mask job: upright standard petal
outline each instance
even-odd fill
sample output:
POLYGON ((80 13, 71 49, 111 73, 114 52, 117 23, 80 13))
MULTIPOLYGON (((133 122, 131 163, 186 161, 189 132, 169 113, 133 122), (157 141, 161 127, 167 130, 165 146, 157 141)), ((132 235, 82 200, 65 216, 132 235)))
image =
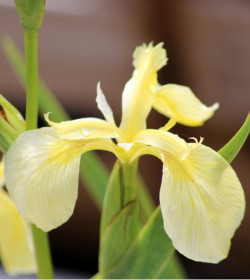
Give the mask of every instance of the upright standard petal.
POLYGON ((23 274, 31 274, 36 273, 36 264, 33 249, 31 245, 32 243, 29 234, 29 230, 27 225, 21 216, 18 212, 14 204, 9 198, 7 194, 4 190, 0 189, 0 222, 1 226, 0 237, 0 250, 1 260, 4 267, 8 274, 12 275, 23 274))
POLYGON ((154 47, 151 43, 147 47, 145 44, 141 46, 136 48, 133 57, 134 59, 133 64, 135 68, 134 72, 131 79, 127 83, 125 86, 122 97, 122 119, 120 128, 123 130, 126 135, 126 141, 129 142, 136 132, 142 129, 145 129, 146 119, 153 105, 155 97, 156 92, 157 78, 157 71, 166 64, 167 58, 165 49, 162 48, 162 42, 154 47))
POLYGON ((5 169, 6 185, 11 197, 22 215, 27 221, 35 224, 44 231, 48 231, 59 226, 67 220, 72 214, 75 204, 77 196, 80 159, 82 147, 74 145, 73 141, 59 139, 53 128, 43 128, 25 132, 15 141, 7 153, 5 159, 5 169))
POLYGON ((189 153, 183 157, 183 161, 166 154, 163 169, 163 176, 160 194, 160 203, 166 232, 172 240, 175 247, 178 251, 187 257, 196 261, 216 263, 227 257, 230 247, 231 239, 242 220, 245 209, 245 203, 244 194, 240 183, 234 171, 228 163, 217 153, 211 149, 201 144, 188 144, 191 148, 189 153))
POLYGON ((208 119, 213 116, 214 112, 220 106, 216 103, 210 107, 205 106, 193 93, 188 87, 172 84, 168 84, 164 86, 160 86, 157 92, 157 96, 153 105, 155 110, 162 114, 166 116, 174 119, 178 122, 185 125, 190 126, 197 126, 201 125, 208 119))

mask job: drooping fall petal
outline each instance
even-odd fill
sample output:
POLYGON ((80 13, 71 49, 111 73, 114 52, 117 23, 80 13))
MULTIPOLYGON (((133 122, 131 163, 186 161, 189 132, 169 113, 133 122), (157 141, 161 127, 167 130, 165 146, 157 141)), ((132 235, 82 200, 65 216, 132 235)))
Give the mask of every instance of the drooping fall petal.
POLYGON ((201 102, 188 87, 172 84, 168 84, 164 86, 160 86, 157 92, 157 96, 154 103, 154 108, 160 113, 166 116, 174 119, 178 122, 185 125, 190 126, 197 126, 201 125, 208 119, 213 116, 214 112, 220 106, 216 103, 210 107, 208 107, 201 102))
POLYGON ((75 204, 77 196, 80 158, 82 154, 88 151, 97 149, 110 151, 116 154, 123 148, 116 147, 111 140, 105 139, 70 140, 60 139, 53 128, 43 128, 32 130, 22 133, 12 145, 6 155, 5 160, 5 167, 6 185, 11 196, 21 214, 27 221, 35 224, 44 231, 48 231, 59 226, 68 220, 72 214, 75 204))
POLYGON ((44 128, 35 130, 28 131, 20 135, 18 139, 12 145, 5 157, 5 167, 6 185, 11 196, 21 214, 27 221, 35 224, 45 231, 47 231, 57 227, 66 221, 71 215, 73 211, 77 196, 79 168, 81 151, 81 148, 71 145, 70 141, 64 140, 60 140, 52 128, 44 128))
POLYGON ((182 161, 177 160, 166 155, 163 170, 163 175, 160 193, 160 203, 166 232, 172 240, 175 247, 180 253, 193 260, 205 262, 216 263, 227 257, 230 247, 231 239, 242 220, 245 209, 245 203, 244 194, 240 183, 235 173, 229 164, 217 153, 211 149, 201 144, 188 144, 195 146, 182 161))
POLYGON ((176 135, 167 132, 154 130, 145 130, 138 133, 133 141, 148 145, 137 152, 137 157, 146 154, 151 154, 156 156, 163 161, 163 175, 160 193, 160 203, 166 232, 172 240, 175 247, 178 251, 187 257, 196 261, 216 263, 227 257, 228 252, 230 248, 231 239, 242 220, 245 209, 245 200, 243 190, 239 181, 234 171, 227 161, 221 157, 218 153, 200 143, 187 143, 176 135))
POLYGON ((26 274, 36 274, 36 264, 31 239, 30 241, 29 231, 28 227, 24 220, 18 212, 17 209, 4 190, 0 189, 0 222, 1 226, 0 235, 0 249, 1 261, 7 273, 11 275, 26 274))

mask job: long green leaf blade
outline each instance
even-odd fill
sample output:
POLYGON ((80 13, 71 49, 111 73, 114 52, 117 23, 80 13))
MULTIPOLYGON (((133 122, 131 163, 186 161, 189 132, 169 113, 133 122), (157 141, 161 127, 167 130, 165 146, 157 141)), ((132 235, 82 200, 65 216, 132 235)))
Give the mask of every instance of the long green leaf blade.
POLYGON ((219 150, 219 154, 223 157, 230 163, 236 157, 247 138, 249 134, 250 128, 250 113, 248 113, 248 115, 244 123, 237 133, 234 136, 224 147, 219 150))
POLYGON ((108 185, 104 200, 101 222, 101 238, 99 258, 99 269, 100 273, 104 273, 109 270, 117 264, 126 252, 134 240, 138 233, 140 228, 139 224, 138 205, 136 199, 131 200, 123 203, 124 194, 123 190, 124 178, 122 174, 122 168, 119 162, 117 161, 114 167, 108 183, 108 185))
POLYGON ((146 278, 148 279, 181 278, 185 278, 183 271, 179 266, 177 271, 175 266, 170 267, 167 269, 174 252, 174 248, 170 239, 166 234, 164 230, 160 207, 158 207, 136 238, 134 242, 117 266, 110 270, 98 276, 104 278, 123 278, 142 279, 146 278))

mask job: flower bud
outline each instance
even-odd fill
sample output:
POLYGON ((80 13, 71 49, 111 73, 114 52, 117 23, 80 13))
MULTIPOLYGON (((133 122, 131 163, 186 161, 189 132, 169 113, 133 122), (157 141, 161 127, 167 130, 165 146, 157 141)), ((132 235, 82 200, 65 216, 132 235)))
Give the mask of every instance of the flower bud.
POLYGON ((25 32, 28 32, 33 33, 38 31, 41 25, 45 8, 45 0, 15 0, 16 7, 18 12, 20 21, 22 26, 23 27, 25 32))

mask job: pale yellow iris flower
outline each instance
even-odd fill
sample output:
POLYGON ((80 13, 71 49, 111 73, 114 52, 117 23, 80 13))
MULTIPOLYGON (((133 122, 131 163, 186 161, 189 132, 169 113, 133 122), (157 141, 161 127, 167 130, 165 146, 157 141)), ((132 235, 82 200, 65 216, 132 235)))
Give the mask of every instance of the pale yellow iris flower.
POLYGON ((35 274, 37 270, 36 265, 33 247, 32 244, 31 236, 29 233, 29 229, 27 224, 18 212, 16 207, 9 197, 7 193, 3 188, 5 184, 4 173, 4 166, 2 160, 0 163, 0 222, 1 226, 0 235, 0 251, 1 261, 3 266, 7 273, 11 275, 24 274, 35 274))
POLYGON ((130 164, 139 157, 147 154, 155 156, 163 162, 163 173, 160 194, 160 203, 166 232, 179 252, 191 259, 198 261, 217 263, 227 256, 230 246, 230 241, 243 217, 245 206, 244 194, 240 183, 232 167, 216 152, 196 140, 192 144, 167 131, 177 122, 185 125, 194 126, 201 125, 213 115, 214 111, 218 108, 218 104, 208 107, 201 103, 188 87, 171 84, 160 86, 157 80, 157 71, 166 64, 167 58, 161 43, 155 46, 151 44, 137 47, 133 56, 133 64, 135 69, 131 78, 125 86, 122 98, 122 119, 119 128, 115 123, 112 111, 98 83, 97 88, 97 104, 106 120, 95 118, 86 118, 58 123, 50 122, 48 113, 45 117, 50 127, 28 131, 20 135, 11 147, 6 156, 6 169, 7 187, 21 214, 30 222, 47 231, 57 227, 64 223, 72 214, 77 197, 78 181, 80 158, 82 154, 91 150, 105 150, 114 153, 121 163, 130 164), (160 130, 146 129, 146 120, 152 108, 170 118, 169 122, 160 130))

